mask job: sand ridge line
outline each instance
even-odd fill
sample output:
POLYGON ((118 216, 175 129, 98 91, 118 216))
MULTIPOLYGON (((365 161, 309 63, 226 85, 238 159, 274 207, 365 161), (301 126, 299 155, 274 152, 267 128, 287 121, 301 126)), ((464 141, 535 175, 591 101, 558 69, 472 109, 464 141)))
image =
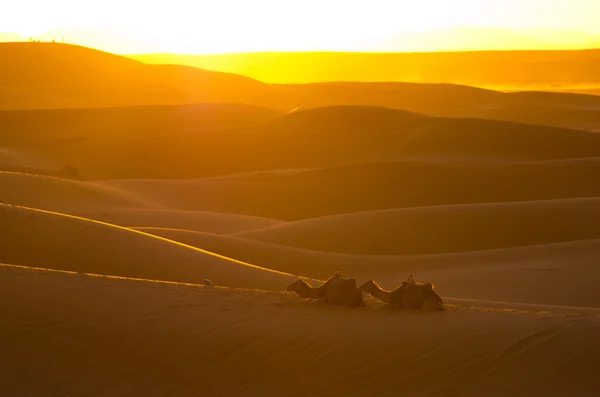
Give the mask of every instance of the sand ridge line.
POLYGON ((189 245, 173 240, 134 229, 88 218, 67 214, 46 210, 9 204, 0 202, 0 207, 11 208, 16 208, 29 211, 42 213, 55 216, 69 218, 114 228, 128 232, 134 233, 180 246, 186 248, 211 256, 222 259, 245 266, 281 275, 312 281, 318 281, 313 279, 303 277, 296 275, 283 272, 258 266, 232 258, 189 245))

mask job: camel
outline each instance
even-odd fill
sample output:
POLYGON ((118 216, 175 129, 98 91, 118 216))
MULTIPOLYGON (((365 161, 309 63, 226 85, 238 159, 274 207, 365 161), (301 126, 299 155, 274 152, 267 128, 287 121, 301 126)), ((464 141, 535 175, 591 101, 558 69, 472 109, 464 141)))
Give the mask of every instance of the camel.
POLYGON ((290 292, 294 292, 303 298, 308 299, 317 299, 320 303, 336 305, 340 305, 352 307, 363 306, 364 304, 362 292, 358 289, 356 279, 352 278, 343 278, 338 271, 319 287, 313 287, 303 280, 298 280, 287 287, 286 291, 290 292))
POLYGON ((423 284, 414 282, 412 275, 398 287, 392 291, 387 291, 380 287, 375 281, 371 280, 364 283, 359 289, 362 292, 366 292, 387 304, 388 307, 393 308, 431 310, 443 310, 443 302, 441 297, 435 292, 433 283, 425 283, 423 284))

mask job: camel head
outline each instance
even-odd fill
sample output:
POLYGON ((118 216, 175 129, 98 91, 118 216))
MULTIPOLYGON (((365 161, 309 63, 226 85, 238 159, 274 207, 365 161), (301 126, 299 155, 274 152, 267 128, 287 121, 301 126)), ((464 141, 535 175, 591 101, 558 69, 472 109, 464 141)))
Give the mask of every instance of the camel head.
POLYGON ((293 283, 289 285, 286 289, 287 292, 294 292, 298 293, 302 291, 304 291, 311 288, 309 284, 303 280, 298 280, 293 283))
POLYGON ((441 297, 437 293, 433 284, 431 283, 426 283, 419 286, 421 290, 422 296, 422 303, 421 310, 443 310, 443 301, 441 297))

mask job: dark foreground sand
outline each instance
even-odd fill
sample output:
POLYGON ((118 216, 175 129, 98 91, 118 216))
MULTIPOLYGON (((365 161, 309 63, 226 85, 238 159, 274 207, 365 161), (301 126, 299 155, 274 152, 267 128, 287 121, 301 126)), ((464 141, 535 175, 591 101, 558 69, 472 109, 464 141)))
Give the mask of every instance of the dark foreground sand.
POLYGON ((0 275, 0 336, 2 352, 0 359, 0 394, 4 396, 259 396, 333 396, 539 396, 596 396, 597 364, 600 360, 600 311, 528 306, 518 309, 483 303, 449 304, 446 312, 424 313, 390 312, 371 299, 366 307, 358 310, 316 306, 286 293, 208 288, 96 277, 1 266, 0 275))

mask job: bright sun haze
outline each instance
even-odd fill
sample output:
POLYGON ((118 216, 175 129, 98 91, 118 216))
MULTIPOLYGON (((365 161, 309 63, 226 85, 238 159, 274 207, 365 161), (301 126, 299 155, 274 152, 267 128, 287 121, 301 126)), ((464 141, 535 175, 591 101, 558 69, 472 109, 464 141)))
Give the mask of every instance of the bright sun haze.
POLYGON ((48 1, 44 0, 20 1, 8 0, 0 14, 1 32, 17 33, 27 38, 41 35, 44 40, 65 38, 68 42, 90 46, 117 53, 140 53, 159 52, 197 54, 236 52, 333 50, 342 51, 423 51, 472 49, 486 46, 490 49, 519 48, 524 45, 541 46, 567 41, 573 46, 589 46, 589 36, 600 32, 596 17, 600 12, 600 0, 515 0, 493 1, 471 0, 424 0, 418 1, 390 0, 309 0, 299 1, 277 0, 231 0, 205 1, 173 0, 169 1, 65 0, 48 1), (513 30, 526 30, 533 41, 523 44, 523 37, 500 31, 488 31, 489 40, 481 42, 463 29, 468 26, 491 27, 513 30), (463 27, 441 39, 428 36, 427 32, 456 27, 463 27))

